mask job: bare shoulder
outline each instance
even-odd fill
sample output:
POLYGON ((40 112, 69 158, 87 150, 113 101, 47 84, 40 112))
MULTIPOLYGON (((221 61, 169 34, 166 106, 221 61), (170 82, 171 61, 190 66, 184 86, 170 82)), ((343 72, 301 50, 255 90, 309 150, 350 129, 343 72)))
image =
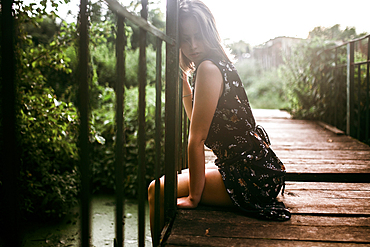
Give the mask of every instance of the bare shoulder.
POLYGON ((198 73, 214 73, 218 71, 221 75, 221 72, 220 72, 218 67, 211 61, 210 60, 206 60, 202 62, 201 62, 198 68, 198 73))
POLYGON ((197 80, 206 81, 217 81, 222 82, 222 77, 221 73, 219 69, 212 61, 206 60, 199 65, 197 73, 197 80))

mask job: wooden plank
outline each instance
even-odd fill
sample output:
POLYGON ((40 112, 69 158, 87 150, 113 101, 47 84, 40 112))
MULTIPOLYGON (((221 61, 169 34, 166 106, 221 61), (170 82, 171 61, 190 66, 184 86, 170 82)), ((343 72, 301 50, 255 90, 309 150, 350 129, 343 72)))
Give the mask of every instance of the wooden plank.
POLYGON ((179 246, 206 246, 223 247, 228 246, 232 247, 263 246, 275 246, 294 247, 298 246, 305 247, 310 247, 314 246, 325 247, 344 246, 348 247, 355 246, 370 246, 366 243, 334 242, 303 241, 305 240, 296 241, 288 240, 266 239, 254 239, 223 237, 192 236, 184 235, 176 235, 171 237, 170 241, 164 246, 170 247, 179 246))
MULTIPOLYGON (((298 173, 370 173, 370 169, 369 164, 356 164, 355 162, 351 163, 344 163, 340 164, 332 163, 324 163, 320 164, 319 162, 313 162, 309 161, 306 163, 300 161, 294 162, 291 161, 287 163, 284 159, 284 164, 288 173, 293 173, 291 172, 298 173)), ((365 161, 368 162, 370 161, 365 161)))
POLYGON ((340 130, 335 127, 320 121, 318 121, 317 124, 318 124, 324 128, 332 132, 337 135, 343 135, 345 134, 344 131, 340 130))
MULTIPOLYGON (((302 157, 282 157, 278 155, 279 157, 285 165, 287 172, 312 173, 366 173, 370 173, 370 160, 362 160, 334 159, 320 158, 314 159, 312 158, 310 159, 302 157)), ((206 152, 205 159, 207 163, 214 163, 216 158, 212 152, 206 152)))
POLYGON ((217 244, 219 238, 228 238, 230 245, 225 246, 230 246, 243 240, 246 241, 241 243, 250 243, 250 239, 259 240, 271 240, 272 245, 275 240, 304 241, 314 241, 334 243, 370 243, 370 236, 369 217, 363 217, 354 218, 346 217, 331 217, 294 215, 290 221, 282 222, 274 222, 264 221, 247 217, 230 211, 208 210, 179 210, 176 221, 173 227, 171 235, 167 242, 168 244, 182 243, 196 244, 201 247, 204 243, 209 246, 222 246, 217 244), (208 238, 208 243, 204 238, 208 238), (199 236, 195 239, 194 240, 194 236, 199 236), (183 238, 178 236, 185 236, 183 238))
POLYGON ((213 222, 220 223, 225 223, 225 224, 238 222, 241 225, 255 225, 259 224, 266 225, 279 226, 283 225, 302 226, 308 225, 323 226, 351 226, 358 227, 365 226, 369 227, 370 219, 369 217, 340 217, 331 216, 329 217, 324 215, 320 216, 314 215, 293 215, 289 221, 280 222, 274 221, 267 221, 249 217, 244 215, 234 208, 230 208, 214 207, 204 206, 200 205, 197 209, 193 210, 178 210, 177 220, 191 221, 192 220, 199 220, 209 224, 213 222))
POLYGON ((351 143, 354 141, 349 138, 344 137, 340 136, 324 136, 322 135, 318 137, 313 137, 312 135, 300 136, 302 134, 299 132, 294 133, 290 134, 286 134, 284 133, 274 134, 274 135, 269 132, 268 133, 273 147, 281 142, 295 142, 299 141, 304 142, 302 141, 311 142, 321 142, 325 143, 326 142, 331 143, 336 142, 351 143))
MULTIPOLYGON (((370 147, 348 136, 340 136, 312 121, 290 119, 274 110, 268 117, 269 111, 262 111, 255 114, 258 124, 263 125, 270 137, 273 149, 284 163, 288 171, 287 178, 314 179, 321 181, 352 181, 357 183, 302 182, 286 182, 285 196, 279 195, 278 199, 284 202, 293 214, 291 220, 284 222, 269 222, 247 217, 235 209, 213 208, 201 206, 195 210, 180 210, 174 224, 172 233, 166 246, 301 246, 370 246, 370 183, 358 183, 359 181, 369 182, 370 176, 370 147)), ((206 150, 206 162, 213 162, 215 157, 211 151, 206 150)))
POLYGON ((370 184, 368 183, 329 183, 323 182, 319 183, 315 182, 286 182, 286 188, 293 190, 321 190, 326 189, 324 190, 341 191, 370 191, 370 184))
POLYGON ((291 149, 293 150, 275 150, 275 152, 280 159, 288 158, 293 159, 291 158, 310 159, 323 159, 344 160, 342 159, 351 160, 370 160, 370 151, 364 150, 359 151, 355 150, 329 150, 331 151, 325 150, 297 150, 291 149))
POLYGON ((286 175, 286 181, 317 182, 333 182, 360 183, 365 183, 369 182, 370 173, 296 173, 288 172, 286 175))
POLYGON ((370 150, 370 146, 368 146, 362 143, 358 142, 337 142, 327 141, 323 142, 303 141, 295 140, 297 141, 290 142, 284 141, 280 141, 271 145, 272 149, 275 150, 283 149, 288 150, 292 149, 301 150, 359 150, 357 151, 364 150, 370 150))
POLYGON ((279 195, 278 199, 284 202, 286 206, 290 209, 292 213, 317 214, 335 214, 352 215, 350 214, 359 215, 370 215, 370 192, 369 194, 370 184, 361 183, 357 184, 329 183, 304 183, 304 188, 302 183, 287 183, 284 196, 279 195), (345 189, 347 185, 351 190, 345 189), (301 186, 300 188, 296 186, 301 186))

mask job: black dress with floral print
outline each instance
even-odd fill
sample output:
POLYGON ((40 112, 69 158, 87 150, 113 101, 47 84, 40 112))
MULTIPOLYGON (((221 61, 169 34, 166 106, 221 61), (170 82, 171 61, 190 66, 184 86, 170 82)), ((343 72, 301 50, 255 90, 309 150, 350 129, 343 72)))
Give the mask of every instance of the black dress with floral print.
MULTIPOLYGON (((205 144, 208 147, 212 150, 217 157, 215 163, 218 167, 225 185, 227 192, 235 205, 239 207, 242 211, 267 219, 278 220, 286 220, 290 218, 290 214, 283 204, 275 199, 284 185, 285 168, 283 164, 274 153, 269 146, 269 140, 267 135, 263 128, 256 125, 247 96, 240 78, 234 66, 229 62, 211 59, 205 59, 213 62, 219 69, 223 77, 223 92, 218 102, 205 144)), ((193 83, 195 83, 196 72, 195 70, 193 83)))

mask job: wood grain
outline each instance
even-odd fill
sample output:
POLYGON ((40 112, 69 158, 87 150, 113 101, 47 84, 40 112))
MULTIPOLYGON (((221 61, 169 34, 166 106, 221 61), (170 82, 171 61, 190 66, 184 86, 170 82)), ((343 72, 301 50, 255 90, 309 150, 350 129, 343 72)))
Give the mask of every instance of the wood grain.
MULTIPOLYGON (((277 199, 283 202, 293 215, 289 221, 281 222, 270 222, 248 217, 235 208, 219 208, 200 205, 196 210, 179 210, 173 225, 171 234, 164 246, 370 246, 370 147, 348 136, 326 124, 303 120, 292 119, 287 113, 276 110, 253 111, 257 122, 265 128, 272 142, 272 148, 285 165, 287 170, 287 178, 292 178, 292 181, 287 181, 284 196, 279 195, 277 199), (301 177, 303 182, 295 182, 294 178, 300 181, 301 177)), ((206 149, 206 162, 212 163, 216 158, 210 150, 206 149)))

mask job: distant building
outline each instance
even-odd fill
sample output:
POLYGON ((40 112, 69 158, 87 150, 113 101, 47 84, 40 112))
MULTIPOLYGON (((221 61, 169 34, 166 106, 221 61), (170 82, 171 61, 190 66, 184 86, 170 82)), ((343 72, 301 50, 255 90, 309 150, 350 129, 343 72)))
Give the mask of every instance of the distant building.
POLYGON ((272 39, 261 45, 254 47, 253 50, 252 57, 260 64, 262 69, 267 70, 278 67, 284 63, 283 56, 291 56, 291 47, 303 40, 299 38, 285 37, 277 37, 272 39))

